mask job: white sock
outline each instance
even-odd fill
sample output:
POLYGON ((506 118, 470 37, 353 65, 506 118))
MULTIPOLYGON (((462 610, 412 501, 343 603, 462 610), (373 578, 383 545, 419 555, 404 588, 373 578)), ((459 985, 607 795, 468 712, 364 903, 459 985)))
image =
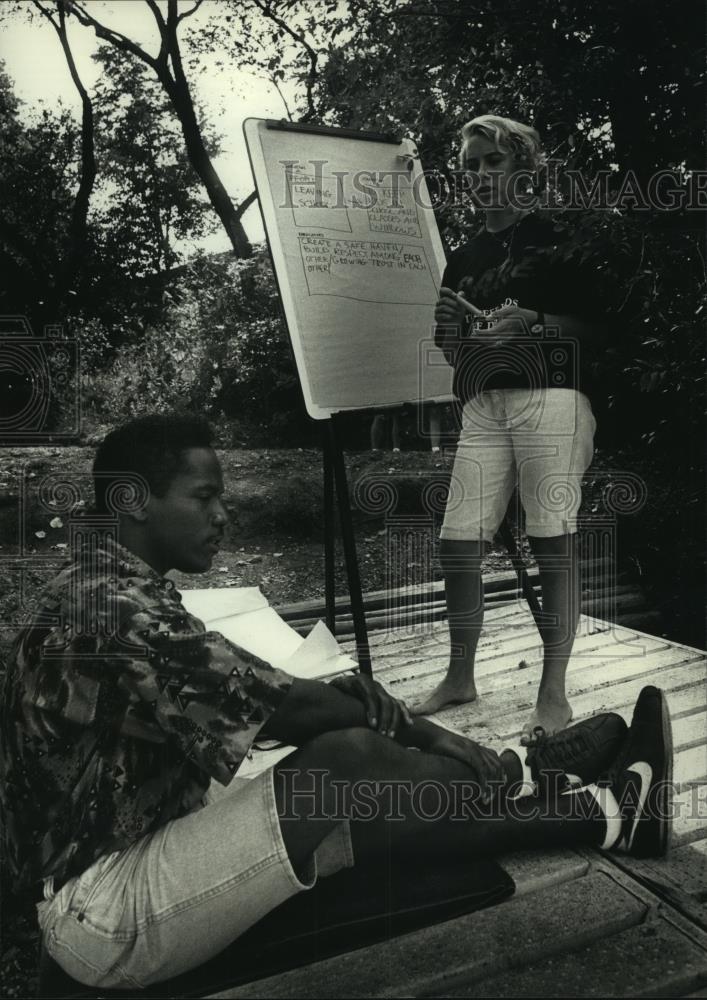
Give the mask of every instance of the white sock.
POLYGON ((513 787, 519 788, 515 794, 506 796, 512 801, 535 793, 536 789, 536 784, 533 779, 530 766, 526 763, 527 753, 527 748, 522 746, 514 747, 504 747, 501 753, 509 752, 514 754, 520 763, 522 771, 522 778, 520 783, 514 783, 513 787))
POLYGON ((605 786, 598 786, 594 783, 579 789, 570 789, 562 794, 577 794, 585 791, 590 793, 598 803, 604 815, 606 826, 606 835, 600 847, 604 850, 608 850, 616 846, 622 835, 622 819, 618 803, 611 789, 605 786))

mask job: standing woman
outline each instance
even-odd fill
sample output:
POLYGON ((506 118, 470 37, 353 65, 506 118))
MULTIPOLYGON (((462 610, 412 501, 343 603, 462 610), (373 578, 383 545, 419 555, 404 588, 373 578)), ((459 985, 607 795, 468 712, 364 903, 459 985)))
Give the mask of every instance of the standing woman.
POLYGON ((447 676, 414 710, 418 714, 432 714, 446 705, 475 701, 474 659, 483 619, 482 557, 501 523, 516 484, 526 516, 526 531, 539 568, 542 591, 544 664, 535 708, 522 730, 527 737, 540 725, 548 735, 564 728, 573 716, 565 691, 566 670, 578 624, 580 603, 576 523, 581 497, 581 478, 592 458, 595 422, 588 396, 588 364, 607 342, 608 326, 590 269, 576 260, 588 255, 572 252, 570 230, 552 212, 533 210, 527 193, 544 158, 537 130, 511 119, 486 114, 469 121, 462 129, 461 167, 466 170, 475 202, 485 221, 473 238, 449 257, 435 314, 436 342, 454 369, 454 393, 463 408, 462 426, 441 535, 440 556, 445 577, 451 651, 447 676))

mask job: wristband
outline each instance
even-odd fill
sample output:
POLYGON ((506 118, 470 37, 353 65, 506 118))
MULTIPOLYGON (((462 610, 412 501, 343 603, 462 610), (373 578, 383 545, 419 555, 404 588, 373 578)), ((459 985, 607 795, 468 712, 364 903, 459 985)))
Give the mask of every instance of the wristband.
POLYGON ((545 330, 545 315, 543 310, 538 309, 537 313, 537 317, 530 329, 531 333, 537 335, 542 335, 545 330))

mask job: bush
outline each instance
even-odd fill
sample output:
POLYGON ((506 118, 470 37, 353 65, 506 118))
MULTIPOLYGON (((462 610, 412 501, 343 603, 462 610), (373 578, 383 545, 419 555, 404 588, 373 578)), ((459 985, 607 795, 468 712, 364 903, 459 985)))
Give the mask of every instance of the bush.
POLYGON ((79 326, 85 355, 84 404, 91 424, 115 423, 141 412, 185 406, 203 413, 222 428, 223 443, 276 444, 309 443, 314 435, 304 408, 269 260, 262 247, 250 260, 237 260, 229 254, 214 258, 202 258, 175 272, 163 291, 164 307, 160 322, 140 330, 128 331, 121 345, 111 351, 112 334, 94 320, 79 326))

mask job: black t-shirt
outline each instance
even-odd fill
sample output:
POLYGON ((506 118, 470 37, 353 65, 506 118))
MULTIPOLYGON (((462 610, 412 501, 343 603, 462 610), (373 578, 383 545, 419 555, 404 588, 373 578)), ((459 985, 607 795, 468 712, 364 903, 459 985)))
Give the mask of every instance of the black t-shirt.
MULTIPOLYGON (((443 285, 465 293, 466 298, 479 308, 489 310, 501 307, 507 298, 516 300, 520 307, 553 315, 569 315, 612 327, 611 296, 606 294, 607 274, 600 254, 587 244, 586 235, 580 240, 570 226, 555 214, 532 213, 504 231, 492 233, 482 227, 471 240, 450 255, 443 277, 443 285)), ((470 328, 438 327, 434 338, 454 367, 454 393, 462 404, 485 389, 539 387, 577 389, 591 395, 595 389, 591 376, 592 351, 549 325, 544 334, 523 336, 498 347, 476 340, 470 328)))

